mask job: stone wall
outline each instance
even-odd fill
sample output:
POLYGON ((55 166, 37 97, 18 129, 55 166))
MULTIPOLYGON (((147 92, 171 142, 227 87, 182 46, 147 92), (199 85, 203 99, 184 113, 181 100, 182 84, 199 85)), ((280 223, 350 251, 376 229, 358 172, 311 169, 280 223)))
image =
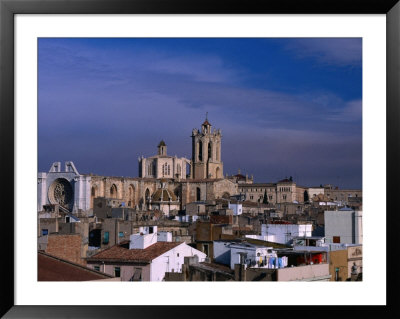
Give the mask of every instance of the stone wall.
POLYGON ((49 235, 48 240, 47 247, 45 252, 51 255, 82 265, 86 265, 86 261, 82 257, 81 252, 82 239, 81 235, 77 234, 71 234, 67 235, 49 235))

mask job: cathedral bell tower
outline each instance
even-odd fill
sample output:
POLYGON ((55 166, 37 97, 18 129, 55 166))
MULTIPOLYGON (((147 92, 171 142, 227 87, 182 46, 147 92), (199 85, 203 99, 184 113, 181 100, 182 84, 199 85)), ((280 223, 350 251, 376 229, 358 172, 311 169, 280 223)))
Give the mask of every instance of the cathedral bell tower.
POLYGON ((221 161, 221 137, 222 137, 220 129, 216 130, 212 130, 212 125, 209 123, 207 117, 201 127, 201 132, 197 129, 193 129, 192 134, 192 154, 191 177, 194 179, 214 179, 223 178, 223 164, 221 161))
POLYGON ((162 156, 166 156, 167 154, 167 147, 164 141, 162 139, 158 146, 158 155, 162 156))

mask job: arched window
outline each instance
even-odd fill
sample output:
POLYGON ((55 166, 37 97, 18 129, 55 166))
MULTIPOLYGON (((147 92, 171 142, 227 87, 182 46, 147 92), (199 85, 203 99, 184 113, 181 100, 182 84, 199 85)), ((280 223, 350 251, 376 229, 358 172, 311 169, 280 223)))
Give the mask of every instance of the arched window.
POLYGON ((178 176, 182 176, 181 167, 181 165, 179 164, 177 164, 177 172, 176 172, 178 176))
POLYGON ((165 162, 162 166, 162 170, 163 176, 165 175, 169 175, 170 173, 170 165, 169 165, 166 163, 165 162))
POLYGON ((201 191, 199 187, 197 187, 196 190, 196 201, 200 201, 201 199, 201 191))
POLYGON ((110 189, 110 197, 112 198, 116 198, 118 197, 117 188, 115 184, 113 184, 110 189))
POLYGON ((167 165, 167 175, 170 175, 170 165, 167 165))
POLYGON ((230 194, 228 192, 224 192, 222 196, 222 198, 227 199, 231 198, 230 197, 230 194))
POLYGON ((219 178, 221 178, 220 168, 218 167, 217 166, 216 172, 216 176, 217 180, 219 178))
POLYGON ((208 146, 208 159, 211 159, 212 157, 212 143, 209 143, 208 146))
POLYGON ((145 200, 146 202, 150 200, 150 193, 149 189, 146 189, 145 194, 145 200))
POLYGON ((91 188, 91 204, 90 202, 91 208, 93 208, 94 204, 94 198, 97 197, 97 187, 95 186, 91 188))

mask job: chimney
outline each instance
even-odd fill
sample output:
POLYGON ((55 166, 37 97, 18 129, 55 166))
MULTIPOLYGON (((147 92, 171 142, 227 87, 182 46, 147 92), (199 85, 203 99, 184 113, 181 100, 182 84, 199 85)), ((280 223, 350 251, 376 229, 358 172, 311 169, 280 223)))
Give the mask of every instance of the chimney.
POLYGON ((241 252, 237 253, 240 255, 240 264, 235 264, 234 266, 235 280, 238 281, 246 281, 246 268, 245 259, 247 255, 247 253, 241 252))
POLYGON ((139 229, 139 233, 134 234, 130 235, 130 242, 129 249, 145 249, 150 246, 156 243, 157 243, 157 226, 149 226, 147 227, 140 227, 139 229))

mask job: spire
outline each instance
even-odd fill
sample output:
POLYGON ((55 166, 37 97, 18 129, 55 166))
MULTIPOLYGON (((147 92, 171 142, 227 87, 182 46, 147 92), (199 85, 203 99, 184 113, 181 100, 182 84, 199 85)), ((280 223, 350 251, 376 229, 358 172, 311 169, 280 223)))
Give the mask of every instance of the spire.
POLYGON ((211 125, 208 121, 208 112, 206 112, 206 118, 203 124, 201 125, 205 126, 206 125, 211 126, 211 125))

